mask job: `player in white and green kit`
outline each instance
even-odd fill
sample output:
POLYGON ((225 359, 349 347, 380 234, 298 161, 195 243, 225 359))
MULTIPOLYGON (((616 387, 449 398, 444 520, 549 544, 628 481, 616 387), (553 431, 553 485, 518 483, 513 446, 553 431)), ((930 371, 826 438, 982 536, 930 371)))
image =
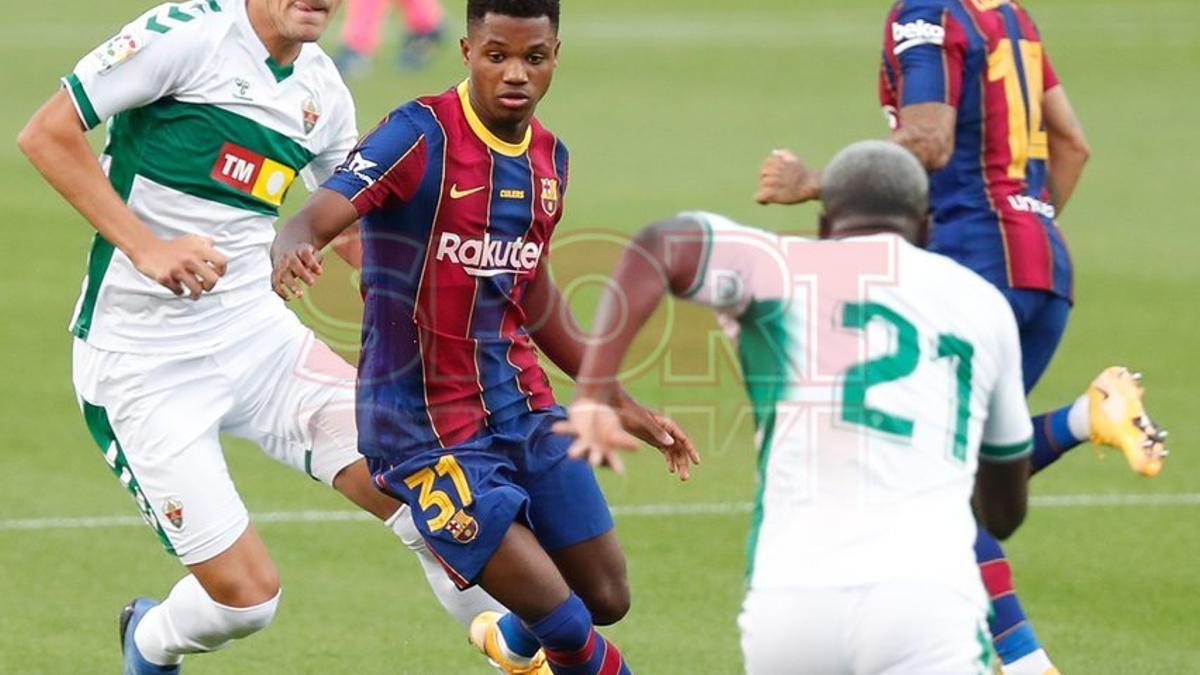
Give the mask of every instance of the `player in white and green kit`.
POLYGON ((82 59, 21 134, 20 145, 40 172, 97 230, 71 328, 74 335, 73 380, 89 431, 161 543, 190 570, 161 603, 138 598, 121 615, 126 673, 177 672, 183 654, 216 650, 269 624, 281 593, 276 570, 227 471, 218 436, 223 432, 251 439, 274 458, 336 488, 389 525, 420 557, 439 600, 466 625, 478 612, 497 607, 482 591, 457 592, 417 533, 407 509, 374 489, 356 445, 353 369, 305 328, 271 290, 269 251, 279 206, 298 175, 311 189, 327 178, 357 141, 353 101, 330 60, 315 43, 341 0, 197 0, 154 7, 82 59), (92 154, 84 133, 107 120, 107 144, 99 163, 92 154))
POLYGON ((972 493, 980 521, 1001 538, 1011 533, 1024 517, 1031 430, 1021 379, 1019 342, 1014 317, 1000 292, 970 270, 921 248, 927 222, 927 179, 919 162, 899 145, 870 141, 851 145, 833 160, 824 174, 822 240, 777 235, 707 213, 687 213, 644 229, 616 267, 610 294, 601 302, 570 422, 580 436, 574 452, 601 461, 629 442, 613 424, 613 412, 596 403, 612 383, 626 349, 666 292, 712 307, 737 347, 757 427, 759 479, 749 549, 748 593, 739 623, 749 673, 990 673, 992 655, 986 620, 988 602, 972 552, 976 522, 971 506, 972 493))

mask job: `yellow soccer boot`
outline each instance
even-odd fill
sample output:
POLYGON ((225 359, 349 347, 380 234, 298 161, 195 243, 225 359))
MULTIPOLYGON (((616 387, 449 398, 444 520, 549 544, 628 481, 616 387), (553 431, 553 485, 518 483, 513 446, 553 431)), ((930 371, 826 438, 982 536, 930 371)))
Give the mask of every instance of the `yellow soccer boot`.
POLYGON ((1164 444, 1168 432, 1158 428, 1146 413, 1142 400, 1144 392, 1141 382, 1141 375, 1118 365, 1106 369, 1090 384, 1087 394, 1088 398, 1089 435, 1091 442, 1121 450, 1133 471, 1143 476, 1154 477, 1161 471, 1168 452, 1164 444))
POLYGON ((503 643, 503 639, 498 626, 502 613, 491 611, 477 615, 469 628, 469 641, 484 654, 494 666, 506 675, 551 675, 551 671, 546 663, 544 653, 540 650, 526 663, 516 662, 503 643))

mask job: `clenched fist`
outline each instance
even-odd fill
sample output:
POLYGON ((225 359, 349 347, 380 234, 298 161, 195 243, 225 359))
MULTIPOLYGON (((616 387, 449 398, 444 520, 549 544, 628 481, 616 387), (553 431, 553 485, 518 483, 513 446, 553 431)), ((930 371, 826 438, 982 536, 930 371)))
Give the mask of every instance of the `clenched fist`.
POLYGON ((763 163, 760 173, 759 189, 754 198, 760 204, 795 204, 820 198, 820 173, 806 166, 800 158, 789 150, 774 150, 763 163))

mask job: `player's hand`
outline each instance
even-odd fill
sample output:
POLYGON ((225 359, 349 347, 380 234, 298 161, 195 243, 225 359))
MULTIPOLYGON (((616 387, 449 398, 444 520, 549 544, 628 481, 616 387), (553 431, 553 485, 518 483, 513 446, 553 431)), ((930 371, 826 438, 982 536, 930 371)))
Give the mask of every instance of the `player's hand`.
POLYGON ((147 246, 129 257, 140 272, 178 295, 186 293, 193 299, 197 299, 204 293, 212 290, 221 276, 226 272, 227 258, 216 249, 211 238, 198 235, 187 235, 171 240, 151 239, 147 246))
POLYGON ((700 456, 693 442, 683 429, 671 418, 655 413, 650 413, 656 424, 673 438, 673 442, 668 445, 661 445, 657 443, 649 443, 662 453, 666 461, 669 473, 678 475, 681 481, 687 481, 690 477, 690 465, 700 465, 700 456))
POLYGON ((323 273, 322 252, 306 241, 292 245, 272 246, 272 259, 273 269, 271 281, 274 292, 286 301, 304 296, 304 284, 310 287, 314 285, 317 277, 323 273))
POLYGON ((665 457, 669 472, 680 476, 681 481, 690 479, 690 465, 700 463, 699 454, 690 438, 674 420, 648 410, 622 391, 618 393, 612 405, 592 399, 582 398, 570 407, 568 420, 557 424, 552 428, 556 432, 577 435, 577 440, 568 450, 568 456, 585 459, 595 466, 608 466, 618 473, 624 473, 624 466, 617 450, 631 451, 636 449, 639 439, 661 451, 665 457))
POLYGON ((820 197, 820 173, 806 166, 800 158, 790 151, 777 149, 768 156, 761 167, 759 187, 754 199, 760 204, 795 204, 812 200, 820 197))
POLYGON ((634 451, 638 445, 638 440, 622 428, 621 418, 613 407, 597 400, 584 398, 576 401, 568 410, 568 419, 557 423, 552 428, 553 432, 576 435, 576 439, 568 449, 568 456, 575 459, 584 459, 594 466, 607 466, 620 475, 624 473, 624 466, 618 451, 634 451))
POLYGON ((669 473, 676 474, 684 481, 690 479, 690 464, 700 464, 699 454, 691 439, 675 421, 670 418, 653 412, 643 406, 623 391, 617 394, 616 409, 623 428, 631 434, 657 449, 664 455, 669 473))

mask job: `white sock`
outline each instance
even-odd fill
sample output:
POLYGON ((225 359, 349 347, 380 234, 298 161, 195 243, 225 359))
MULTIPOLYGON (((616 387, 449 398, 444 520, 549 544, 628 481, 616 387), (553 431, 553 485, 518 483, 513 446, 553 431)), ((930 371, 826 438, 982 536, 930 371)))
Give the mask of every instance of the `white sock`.
POLYGON ((271 622, 279 602, 281 592, 266 602, 252 607, 238 608, 225 606, 213 601, 193 575, 188 575, 178 582, 164 601, 148 611, 137 626, 134 637, 138 649, 146 660, 159 665, 172 665, 180 662, 184 654, 215 651, 226 646, 233 640, 245 637, 265 627, 271 622))
POLYGON ((1077 399, 1071 406, 1068 416, 1068 426, 1073 436, 1081 443, 1087 441, 1090 436, 1089 399, 1086 393, 1077 399))
POLYGON ((407 506, 403 506, 384 523, 417 555, 429 584, 440 604, 466 628, 477 615, 486 611, 495 611, 503 613, 507 610, 478 586, 463 591, 457 588, 433 553, 429 549, 412 519, 411 511, 407 506))
POLYGON ((1034 652, 1023 657, 1009 664, 1003 664, 1001 670, 1004 675, 1045 675, 1047 671, 1054 667, 1044 649, 1039 649, 1034 652))

